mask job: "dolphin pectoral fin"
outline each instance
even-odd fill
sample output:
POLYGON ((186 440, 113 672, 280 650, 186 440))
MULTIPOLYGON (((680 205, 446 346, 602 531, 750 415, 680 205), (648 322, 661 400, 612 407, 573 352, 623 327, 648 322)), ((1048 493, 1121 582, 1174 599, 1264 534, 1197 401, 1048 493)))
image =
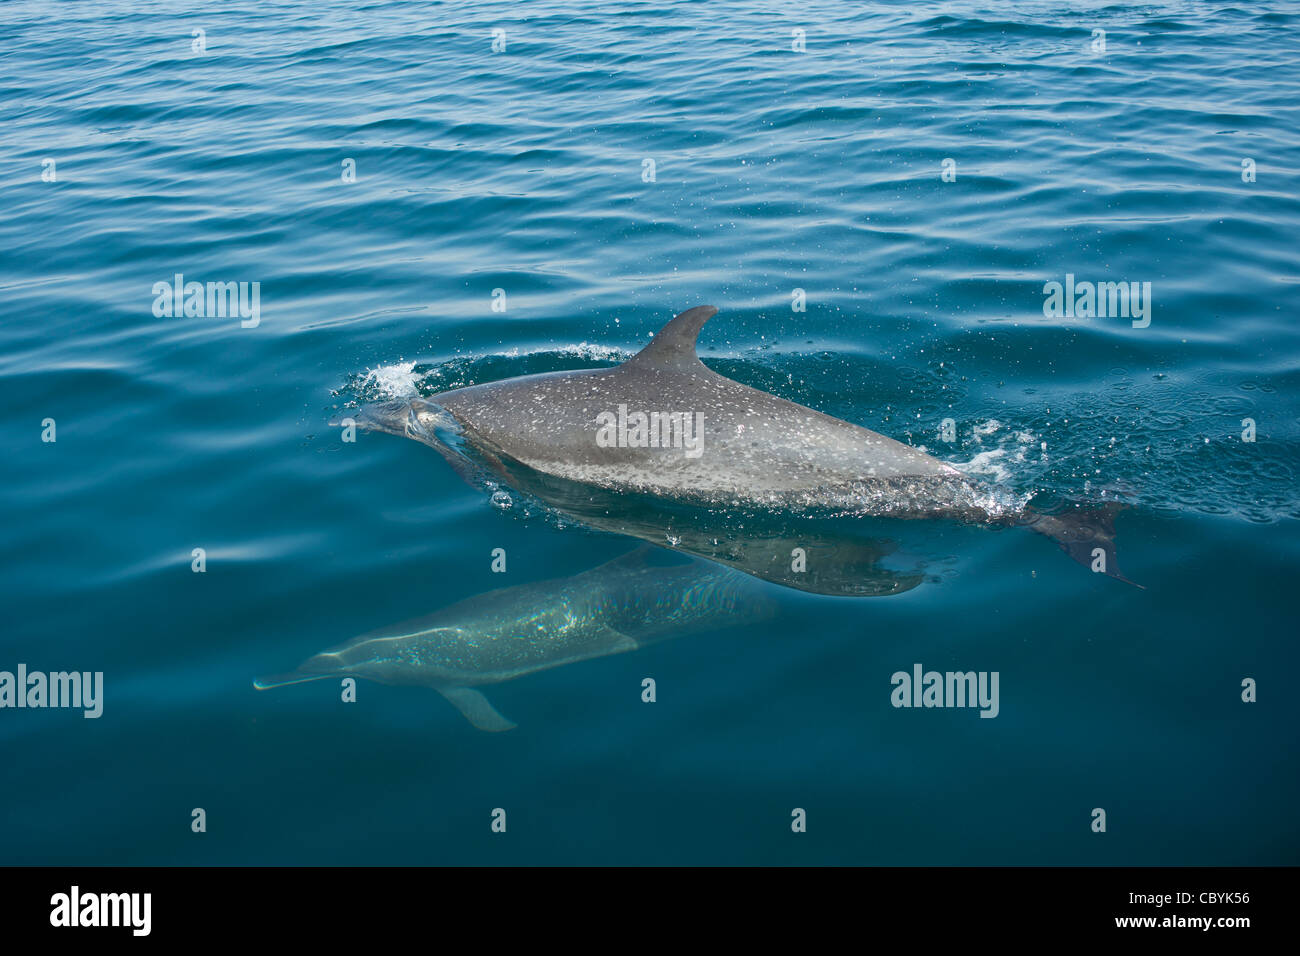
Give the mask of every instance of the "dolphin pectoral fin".
POLYGON ((255 678, 253 682, 255 689, 264 690, 282 687, 331 677, 339 675, 330 673, 308 673, 293 672, 284 674, 272 675, 255 678))
POLYGON ((705 323, 718 312, 716 307, 705 305, 686 310, 675 317, 630 361, 643 366, 667 366, 688 367, 700 365, 696 349, 698 334, 705 323))
POLYGON ((490 732, 501 732, 513 729, 517 726, 498 712, 482 692, 464 687, 437 687, 438 692, 446 699, 477 729, 490 732))

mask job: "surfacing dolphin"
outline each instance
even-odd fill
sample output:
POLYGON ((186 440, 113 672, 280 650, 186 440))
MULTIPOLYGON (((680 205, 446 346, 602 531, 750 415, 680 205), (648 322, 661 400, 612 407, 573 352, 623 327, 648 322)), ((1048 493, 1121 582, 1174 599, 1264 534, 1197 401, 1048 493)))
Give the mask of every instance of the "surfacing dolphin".
POLYGON ((481 731, 503 731, 516 726, 500 714, 477 688, 573 662, 630 651, 662 640, 763 621, 775 614, 776 605, 764 586, 748 576, 707 561, 659 567, 649 561, 650 549, 643 545, 638 550, 576 576, 497 589, 453 604, 429 616, 367 633, 305 661, 295 672, 254 680, 255 688, 266 689, 331 677, 356 676, 387 684, 433 687, 481 731))
POLYGON ((358 426, 404 435, 433 446, 465 472, 463 449, 507 481, 522 467, 544 476, 611 493, 649 496, 711 508, 828 513, 901 518, 946 518, 981 524, 1030 527, 1058 542, 1074 559, 1125 581, 1115 561, 1113 518, 1119 506, 1073 507, 1053 515, 1028 508, 1024 499, 983 484, 942 461, 896 440, 721 376, 701 363, 696 350, 698 333, 717 308, 699 305, 676 316, 635 356, 617 367, 537 374, 451 390, 425 399, 368 406, 357 414, 358 426))

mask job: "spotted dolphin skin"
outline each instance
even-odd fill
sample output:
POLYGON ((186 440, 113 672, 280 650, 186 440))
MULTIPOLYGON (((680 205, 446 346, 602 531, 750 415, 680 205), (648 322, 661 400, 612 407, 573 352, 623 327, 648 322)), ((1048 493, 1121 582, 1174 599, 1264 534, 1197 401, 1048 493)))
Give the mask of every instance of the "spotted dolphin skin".
POLYGON ((665 566, 653 564, 644 545, 639 550, 576 576, 495 590, 461 601, 429 616, 371 632, 309 659, 292 673, 257 679, 254 683, 259 690, 333 677, 355 676, 387 684, 435 688, 476 727, 489 732, 514 728, 477 688, 565 664, 630 651, 665 639, 766 620, 777 608, 765 587, 753 578, 705 560, 665 566))
POLYGON ((1030 526, 1061 544, 1075 559, 1121 579, 1114 558, 1113 507, 1072 509, 1056 516, 1034 512, 1021 497, 980 483, 943 461, 878 433, 731 380, 707 368, 697 356, 697 335, 718 309, 701 305, 677 315, 635 356, 617 367, 538 374, 456 389, 411 402, 366 406, 357 416, 358 425, 410 437, 433 446, 456 465, 461 447, 508 482, 522 471, 614 494, 634 494, 711 507, 764 509, 780 513, 810 509, 865 516, 956 519, 974 523, 1030 526))

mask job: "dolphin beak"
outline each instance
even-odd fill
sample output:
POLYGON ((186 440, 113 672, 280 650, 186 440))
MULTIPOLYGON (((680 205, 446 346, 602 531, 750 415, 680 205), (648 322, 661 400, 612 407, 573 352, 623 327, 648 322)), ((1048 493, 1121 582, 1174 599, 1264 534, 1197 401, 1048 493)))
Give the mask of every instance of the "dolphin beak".
POLYGON ((361 429, 383 432, 433 445, 437 444, 435 430, 439 428, 456 428, 456 420, 439 407, 419 399, 412 401, 400 401, 368 404, 343 416, 349 418, 361 429))
POLYGON ((379 431, 402 436, 406 436, 408 422, 415 418, 411 404, 406 402, 386 402, 372 404, 342 413, 328 424, 334 426, 342 425, 346 419, 351 419, 357 427, 366 430, 379 431))
POLYGON ((335 652, 325 652, 314 656, 306 661, 295 671, 289 673, 271 675, 255 678, 254 685, 258 690, 265 690, 317 680, 346 672, 347 668, 343 660, 335 652))

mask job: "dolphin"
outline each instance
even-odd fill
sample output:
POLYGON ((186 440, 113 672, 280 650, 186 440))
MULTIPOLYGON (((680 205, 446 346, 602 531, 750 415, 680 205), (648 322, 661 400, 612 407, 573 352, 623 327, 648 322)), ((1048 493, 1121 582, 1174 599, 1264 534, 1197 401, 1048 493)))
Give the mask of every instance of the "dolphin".
POLYGON ((714 509, 756 509, 770 513, 816 512, 891 518, 945 518, 980 524, 1029 527, 1053 539, 1076 560, 1122 580, 1114 552, 1114 503, 1050 513, 1029 508, 1024 498, 984 484, 925 452, 870 430, 726 378, 704 366, 697 354, 697 336, 718 309, 704 304, 678 314, 634 357, 615 367, 536 374, 445 391, 425 399, 370 405, 357 412, 357 426, 410 437, 436 448, 464 474, 483 467, 510 482, 523 473, 615 495, 634 495, 714 509))
POLYGON ((433 687, 479 730, 498 732, 516 726, 500 714, 477 687, 578 661, 631 651, 661 640, 765 620, 775 614, 776 605, 763 586, 747 575, 707 561, 658 567, 649 561, 650 548, 645 547, 575 576, 498 589, 458 602, 428 616, 370 632, 306 660, 293 673, 257 678, 253 686, 262 690, 332 677, 356 676, 387 684, 433 687))

